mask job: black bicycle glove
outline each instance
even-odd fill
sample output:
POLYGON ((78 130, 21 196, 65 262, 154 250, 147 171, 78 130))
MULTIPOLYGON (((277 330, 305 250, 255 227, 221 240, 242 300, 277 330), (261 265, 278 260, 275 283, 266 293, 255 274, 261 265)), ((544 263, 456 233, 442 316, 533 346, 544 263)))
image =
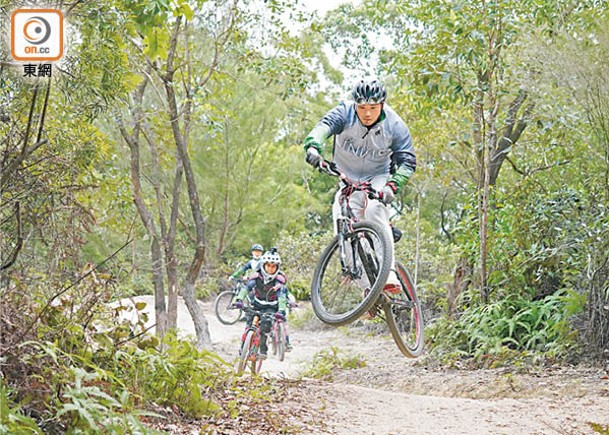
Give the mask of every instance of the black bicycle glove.
POLYGON ((307 163, 316 168, 318 168, 323 159, 316 148, 312 146, 311 146, 307 148, 306 153, 306 158, 305 158, 307 163))

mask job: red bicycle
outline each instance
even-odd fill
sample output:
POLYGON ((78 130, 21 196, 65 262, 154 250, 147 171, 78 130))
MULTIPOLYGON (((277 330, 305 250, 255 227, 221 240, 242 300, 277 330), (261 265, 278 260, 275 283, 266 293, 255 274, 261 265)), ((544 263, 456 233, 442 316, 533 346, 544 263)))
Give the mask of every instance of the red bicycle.
POLYGON ((264 313, 249 307, 244 307, 243 311, 247 314, 253 315, 252 323, 245 331, 238 362, 237 373, 239 374, 243 373, 249 364, 251 371, 254 375, 260 373, 263 360, 260 355, 260 337, 261 339, 260 323, 261 319, 270 320, 275 323, 274 313, 264 313))

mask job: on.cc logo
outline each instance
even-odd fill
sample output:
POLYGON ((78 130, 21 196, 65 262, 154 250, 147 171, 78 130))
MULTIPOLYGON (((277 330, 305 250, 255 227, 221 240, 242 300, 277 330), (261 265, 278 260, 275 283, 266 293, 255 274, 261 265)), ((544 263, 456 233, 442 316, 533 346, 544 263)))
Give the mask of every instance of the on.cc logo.
POLYGON ((58 61, 63 55, 63 39, 64 35, 63 26, 63 15, 61 11, 56 9, 45 9, 26 8, 13 10, 11 17, 11 53, 13 58, 17 61, 58 61))

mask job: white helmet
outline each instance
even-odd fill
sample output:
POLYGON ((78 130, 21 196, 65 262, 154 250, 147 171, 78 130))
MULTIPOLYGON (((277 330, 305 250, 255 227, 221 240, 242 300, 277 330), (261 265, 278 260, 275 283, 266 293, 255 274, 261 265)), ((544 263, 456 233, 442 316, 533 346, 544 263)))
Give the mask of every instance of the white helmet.
POLYGON ((375 104, 382 103, 386 100, 387 94, 384 86, 379 80, 361 80, 356 83, 352 90, 352 97, 356 104, 375 104))
POLYGON ((263 278, 265 283, 272 281, 276 277, 280 270, 281 262, 281 258, 278 253, 270 251, 266 251, 268 252, 264 253, 260 260, 260 267, 263 278), (266 271, 264 267, 266 263, 276 264, 278 266, 274 273, 270 274, 266 271))

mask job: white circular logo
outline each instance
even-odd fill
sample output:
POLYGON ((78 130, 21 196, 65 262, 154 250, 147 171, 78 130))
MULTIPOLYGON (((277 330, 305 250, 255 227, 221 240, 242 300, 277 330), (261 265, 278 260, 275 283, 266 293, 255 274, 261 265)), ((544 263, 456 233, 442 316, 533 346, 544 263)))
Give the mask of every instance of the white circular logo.
POLYGON ((30 43, 34 45, 39 45, 44 43, 48 40, 51 35, 51 27, 48 21, 43 18, 39 16, 35 16, 28 19, 24 24, 23 29, 23 33, 26 40, 30 43))

